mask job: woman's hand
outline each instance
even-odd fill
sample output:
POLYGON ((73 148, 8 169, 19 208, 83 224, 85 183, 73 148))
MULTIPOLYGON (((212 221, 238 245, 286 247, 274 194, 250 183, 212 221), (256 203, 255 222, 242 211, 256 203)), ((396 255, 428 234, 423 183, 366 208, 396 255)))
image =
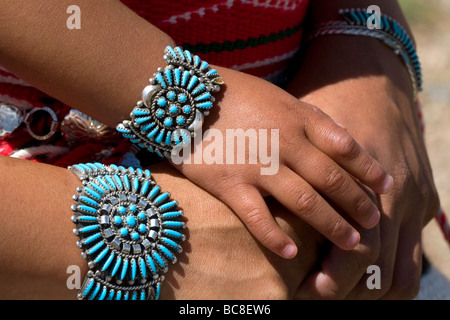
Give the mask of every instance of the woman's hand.
POLYGON ((259 245, 235 214, 224 204, 185 178, 167 163, 163 163, 150 167, 153 177, 164 190, 170 191, 173 198, 177 200, 185 213, 187 240, 182 244, 183 252, 178 258, 178 263, 170 269, 162 286, 161 299, 292 299, 294 293, 301 282, 313 268, 318 258, 318 245, 324 241, 320 235, 273 200, 268 200, 268 206, 282 228, 301 248, 301 254, 290 260, 283 259, 259 245))
POLYGON ((299 75, 291 84, 290 91, 303 100, 316 105, 345 126, 350 134, 372 155, 381 163, 394 178, 394 185, 391 191, 376 198, 382 214, 378 227, 371 230, 361 230, 361 243, 353 251, 344 251, 334 246, 327 257, 323 260, 319 271, 311 275, 298 292, 300 298, 346 298, 355 299, 384 298, 411 298, 416 295, 419 287, 421 271, 421 232, 424 225, 437 213, 439 203, 417 115, 417 109, 412 100, 412 88, 409 77, 399 58, 376 40, 336 36, 317 39, 310 47, 299 75), (369 290, 366 285, 366 268, 372 264, 379 266, 381 273, 381 290, 369 290))
MULTIPOLYGON (((262 175, 263 165, 249 149, 237 151, 245 153, 245 164, 226 163, 232 156, 233 162, 236 147, 228 148, 230 141, 221 142, 215 152, 221 152, 224 164, 182 164, 177 166, 186 177, 224 202, 239 216, 252 233, 261 243, 274 252, 286 258, 292 258, 297 253, 293 243, 275 222, 263 199, 267 195, 271 195, 289 210, 309 224, 342 249, 349 250, 356 246, 359 240, 359 235, 354 229, 333 206, 365 228, 372 228, 377 224, 380 214, 377 208, 363 189, 354 179, 379 193, 385 193, 390 187, 392 180, 380 164, 358 145, 349 134, 319 109, 298 100, 281 89, 261 79, 229 69, 217 68, 226 83, 224 93, 212 114, 206 118, 207 125, 220 133, 222 137, 229 139, 227 129, 239 129, 245 134, 251 130, 267 129, 270 133, 272 129, 279 130, 279 141, 272 141, 267 149, 279 151, 275 159, 279 171, 272 175, 262 175)), ((210 145, 204 142, 197 152, 204 154, 210 145)), ((269 150, 259 150, 259 154, 267 154, 269 150)), ((196 159, 198 155, 193 154, 192 158, 196 159)))

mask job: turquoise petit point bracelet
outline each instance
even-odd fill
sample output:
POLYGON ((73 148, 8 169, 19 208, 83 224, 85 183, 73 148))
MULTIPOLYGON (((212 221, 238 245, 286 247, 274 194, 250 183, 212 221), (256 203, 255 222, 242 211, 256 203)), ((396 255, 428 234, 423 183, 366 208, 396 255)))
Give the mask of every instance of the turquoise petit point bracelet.
POLYGON ((138 101, 130 115, 131 120, 126 120, 119 124, 116 128, 122 135, 138 146, 149 151, 157 154, 161 157, 171 158, 171 152, 175 146, 188 145, 196 130, 201 127, 204 117, 209 114, 215 100, 213 93, 220 91, 220 87, 224 82, 215 69, 212 69, 206 61, 202 61, 197 55, 193 55, 187 50, 183 50, 179 47, 168 46, 165 50, 164 60, 168 64, 164 69, 159 68, 150 80, 150 84, 142 91, 142 100, 138 101))
POLYGON ((182 252, 181 242, 186 239, 182 231, 186 224, 182 221, 183 211, 178 209, 178 202, 170 199, 170 193, 163 192, 152 178, 149 170, 96 163, 85 163, 68 167, 82 182, 83 187, 77 188, 77 194, 72 197, 75 203, 71 208, 74 213, 72 220, 76 227, 73 232, 79 237, 76 245, 83 250, 82 255, 88 261, 89 270, 78 294, 78 299, 89 300, 151 300, 159 298, 161 284, 170 264, 177 263, 176 254, 182 252))

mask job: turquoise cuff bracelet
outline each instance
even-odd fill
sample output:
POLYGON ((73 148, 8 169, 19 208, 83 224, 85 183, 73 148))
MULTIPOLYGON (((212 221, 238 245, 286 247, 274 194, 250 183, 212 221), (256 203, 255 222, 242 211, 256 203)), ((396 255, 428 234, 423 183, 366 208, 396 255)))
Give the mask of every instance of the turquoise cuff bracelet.
POLYGON ((186 224, 182 221, 183 213, 178 207, 178 202, 170 199, 170 193, 163 192, 152 178, 149 170, 143 170, 139 168, 87 163, 67 167, 82 181, 83 187, 79 187, 73 198, 75 203, 71 208, 74 213, 72 220, 76 227, 73 232, 79 237, 76 245, 83 250, 82 255, 88 262, 89 270, 78 294, 78 299, 89 300, 151 300, 159 298, 161 284, 170 264, 177 263, 176 254, 182 251, 180 243, 186 239, 182 231, 186 224))
POLYGON ((204 116, 208 115, 210 110, 213 106, 214 100, 213 93, 219 91, 221 86, 224 82, 215 69, 211 68, 207 62, 201 60, 197 55, 193 55, 188 51, 177 47, 173 48, 169 46, 165 50, 164 60, 167 64, 166 69, 159 68, 150 80, 150 84, 142 91, 142 100, 138 101, 130 115, 131 119, 124 121, 116 127, 117 131, 141 148, 146 149, 157 154, 161 157, 171 158, 171 153, 174 147, 189 144, 194 133, 202 125, 204 116))

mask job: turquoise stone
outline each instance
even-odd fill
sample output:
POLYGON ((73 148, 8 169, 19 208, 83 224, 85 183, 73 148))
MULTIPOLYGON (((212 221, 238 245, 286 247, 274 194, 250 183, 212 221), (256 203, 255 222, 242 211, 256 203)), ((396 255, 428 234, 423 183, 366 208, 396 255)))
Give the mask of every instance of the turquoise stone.
POLYGON ((102 271, 104 271, 108 269, 108 268, 111 264, 114 259, 115 255, 112 252, 104 264, 102 268, 102 271))
POLYGON ((145 109, 136 108, 133 110, 133 114, 136 116, 145 116, 149 114, 149 110, 145 109))
POLYGON ((206 86, 202 83, 198 85, 191 93, 193 95, 195 95, 206 89, 206 86))
POLYGON ((205 92, 203 93, 194 99, 197 101, 209 99, 211 96, 212 95, 208 92, 205 92))
POLYGON ((135 119, 136 123, 141 124, 151 119, 151 117, 149 116, 145 116, 147 117, 140 117, 135 119))
POLYGON ((156 139, 154 140, 158 143, 161 143, 163 139, 164 135, 164 130, 162 130, 158 135, 156 139))
POLYGON ((84 191, 87 193, 91 196, 97 199, 97 200, 101 200, 101 196, 97 192, 92 189, 88 187, 86 187, 85 186, 84 191))
POLYGON ((177 124, 182 125, 184 124, 186 120, 184 116, 178 116, 176 119, 177 124))
POLYGON ((158 106, 164 107, 165 106, 167 102, 165 98, 164 97, 160 97, 157 102, 158 106))
POLYGON ((155 76, 156 79, 161 86, 161 87, 166 88, 167 86, 165 82, 161 73, 157 73, 155 76))
POLYGON ((133 216, 127 216, 126 218, 126 222, 129 226, 133 227, 136 223, 136 218, 133 216))
POLYGON ((173 91, 169 91, 166 96, 169 100, 174 100, 176 96, 176 93, 173 91))
POLYGON ((96 240, 101 237, 101 233, 99 232, 100 233, 96 233, 86 238, 81 242, 84 244, 88 244, 95 241, 96 240))
POLYGON ((120 233, 123 237, 124 236, 128 235, 128 229, 124 228, 122 228, 120 229, 120 233))
POLYGON ((182 75, 181 84, 184 87, 186 84, 187 80, 188 80, 190 75, 188 71, 184 71, 182 75))
POLYGON ((183 108, 183 112, 186 113, 186 114, 191 112, 191 107, 189 105, 185 105, 183 108))
POLYGON ((86 211, 92 213, 97 213, 97 210, 94 208, 84 205, 80 205, 79 204, 78 209, 82 211, 86 211))
POLYGON ((187 89, 190 90, 194 87, 194 84, 195 86, 198 80, 198 77, 194 75, 190 80, 188 84, 187 89))
POLYGON ((79 232, 83 233, 88 232, 90 232, 96 230, 100 227, 98 224, 94 224, 96 225, 87 226, 79 229, 79 232))
POLYGON ((137 260, 133 259, 131 261, 131 280, 135 280, 137 267, 136 261, 137 260))
POLYGON ((155 111, 157 112, 155 113, 158 118, 159 118, 163 117, 165 113, 163 109, 159 109, 155 111))
POLYGON ((122 259, 119 255, 119 257, 117 259, 113 269, 111 272, 111 276, 114 276, 117 272, 121 265, 122 259))
POLYGON ((172 77, 171 70, 167 69, 164 72, 167 80, 170 86, 171 84, 172 86, 172 77))
POLYGON ((134 240, 138 240, 139 238, 139 234, 136 232, 132 232, 131 234, 131 238, 134 240))
POLYGON ((173 114, 177 112, 178 111, 178 107, 177 106, 173 104, 174 105, 170 105, 169 108, 169 112, 173 114))
POLYGON ((118 212, 122 214, 126 213, 126 208, 124 206, 120 206, 117 210, 118 212))
POLYGON ((85 297, 87 296, 89 292, 92 288, 94 284, 94 279, 91 279, 83 292, 83 296, 85 297))
POLYGON ((128 260, 126 259, 124 259, 121 273, 120 280, 123 280, 125 276, 128 269, 128 260))
POLYGON ((166 145, 170 145, 171 143, 171 136, 173 134, 169 131, 166 136, 165 143, 166 145))
POLYGON ((179 94, 178 97, 178 101, 182 103, 183 103, 187 100, 187 96, 184 94, 179 94))
POLYGON ((146 224, 140 224, 138 228, 138 230, 142 233, 144 233, 147 229, 145 225, 146 224))
POLYGON ((145 195, 148 190, 150 184, 149 180, 145 180, 143 183, 140 193, 143 195, 145 195))
POLYGON ((158 248, 161 252, 163 252, 165 256, 169 258, 171 260, 175 259, 174 258, 173 254, 164 246, 163 245, 159 245, 158 248))
POLYGON ((172 126, 173 122, 172 118, 168 117, 166 119, 165 117, 164 124, 164 125, 168 127, 172 126))
POLYGON ((146 217, 146 213, 144 211, 140 211, 142 212, 139 212, 137 216, 138 216, 139 219, 144 220, 146 217))
POLYGON ((197 104, 197 107, 200 108, 204 108, 208 109, 212 107, 212 103, 211 101, 208 101, 204 102, 197 104))
POLYGON ((139 258, 139 265, 141 273, 143 278, 146 278, 146 269, 145 260, 141 258, 139 258))
POLYGON ((179 70, 178 68, 174 70, 175 83, 176 85, 180 85, 181 72, 180 69, 179 70))
POLYGON ((122 217, 117 215, 115 216, 114 216, 113 220, 115 224, 121 224, 122 222, 122 217))

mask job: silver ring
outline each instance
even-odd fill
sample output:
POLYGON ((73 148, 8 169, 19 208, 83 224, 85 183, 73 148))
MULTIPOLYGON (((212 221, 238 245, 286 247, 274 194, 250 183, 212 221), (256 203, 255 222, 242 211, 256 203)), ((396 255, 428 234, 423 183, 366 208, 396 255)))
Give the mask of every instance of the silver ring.
POLYGON ((24 120, 24 122, 29 133, 34 139, 41 140, 46 140, 50 138, 56 133, 58 124, 58 120, 56 114, 51 108, 47 107, 44 107, 40 108, 33 108, 26 116, 24 120), (32 120, 32 116, 35 112, 39 112, 37 111, 44 111, 48 113, 52 118, 52 122, 48 133, 44 135, 39 135, 33 132, 30 125, 32 120))

